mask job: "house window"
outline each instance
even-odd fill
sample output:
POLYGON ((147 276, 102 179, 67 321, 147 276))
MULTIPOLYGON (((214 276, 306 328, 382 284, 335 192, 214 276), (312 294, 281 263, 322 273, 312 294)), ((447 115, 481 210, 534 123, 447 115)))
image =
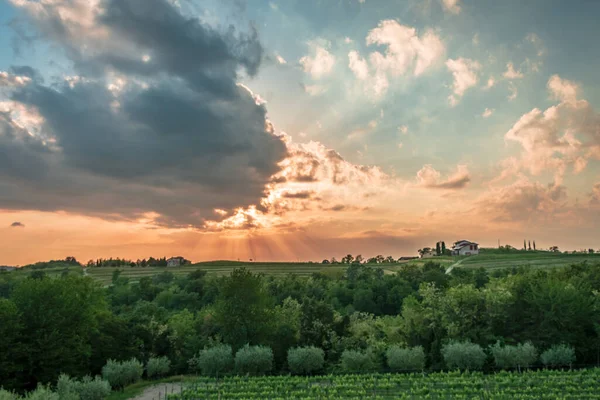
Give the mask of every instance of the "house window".
POLYGON ((473 245, 470 245, 470 250, 473 250, 473 245))

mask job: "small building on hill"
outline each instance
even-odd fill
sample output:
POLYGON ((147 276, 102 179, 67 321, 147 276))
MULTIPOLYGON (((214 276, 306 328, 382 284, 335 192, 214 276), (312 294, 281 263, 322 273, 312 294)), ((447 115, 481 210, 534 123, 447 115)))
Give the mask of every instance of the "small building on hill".
POLYGON ((456 242, 455 242, 452 248, 452 255, 474 255, 479 254, 479 248, 477 243, 466 240, 461 240, 456 242))
POLYGON ((192 263, 190 261, 185 259, 186 258, 179 256, 175 256, 177 257, 172 257, 168 259, 167 260, 167 267, 174 267, 192 263))

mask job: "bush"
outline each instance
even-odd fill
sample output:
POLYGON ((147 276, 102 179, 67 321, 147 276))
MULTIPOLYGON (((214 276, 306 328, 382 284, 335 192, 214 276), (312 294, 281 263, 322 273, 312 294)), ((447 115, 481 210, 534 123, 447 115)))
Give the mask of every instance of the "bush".
POLYGON ((200 352, 199 356, 196 359, 192 360, 193 362, 201 372, 202 375, 209 376, 220 376, 232 371, 234 362, 232 349, 230 345, 226 345, 222 344, 211 348, 206 348, 200 352))
POLYGON ((136 359, 133 358, 129 360, 122 363, 123 373, 125 381, 125 386, 136 382, 141 379, 144 371, 143 364, 136 359))
POLYGON ((416 371, 423 370, 425 366, 425 354, 422 346, 418 346, 411 348, 403 348, 399 346, 391 346, 386 353, 387 364, 392 371, 416 371))
POLYGON ((523 344, 519 344, 515 346, 507 345, 503 346, 502 347, 498 341, 496 344, 490 347, 491 352, 494 358, 495 365, 500 368, 505 369, 516 368, 520 370, 523 368, 528 368, 534 363, 537 358, 537 351, 533 345, 529 341, 523 344))
POLYGON ((481 369, 484 364, 486 359, 486 355, 482 348, 478 344, 474 344, 469 341, 462 342, 452 341, 451 342, 443 346, 441 352, 447 367, 451 369, 472 370, 481 369))
MULTIPOLYGON (((57 392, 61 400, 79 400, 79 396, 76 388, 78 381, 71 379, 67 374, 61 374, 58 379, 57 384, 57 392)), ((110 385, 109 388, 110 391, 110 385)))
POLYGON ((146 367, 146 371, 148 378, 159 377, 165 376, 169 373, 170 367, 170 360, 165 356, 161 357, 153 357, 148 360, 146 367))
POLYGON ((110 395, 111 389, 109 382, 100 378, 101 377, 97 376, 93 379, 89 376, 85 376, 82 381, 77 384, 76 388, 79 395, 80 400, 101 400, 110 395))
POLYGON ((0 400, 18 400, 19 398, 20 397, 16 394, 12 392, 7 391, 3 389, 0 389, 0 400))
POLYGON ((30 392, 25 396, 24 400, 59 400, 60 398, 58 394, 51 391, 49 387, 43 386, 39 384, 35 391, 30 392))
POLYGON ((61 374, 57 383, 57 392, 61 400, 101 400, 110 395, 111 387, 108 381, 104 380, 97 376, 93 380, 90 376, 86 376, 80 381, 71 378, 67 375, 61 374))
POLYGON ((236 352, 235 359, 235 368, 238 373, 253 375, 262 375, 271 371, 273 362, 273 353, 270 347, 262 346, 252 346, 246 345, 236 352))
POLYGON ((552 367, 571 366, 576 359, 575 352, 572 347, 567 345, 562 344, 560 345, 555 345, 541 354, 540 359, 543 364, 548 367, 552 367))
POLYGON ((372 372, 375 368, 375 363, 373 362, 373 358, 369 351, 365 352, 351 350, 344 350, 341 356, 341 362, 340 364, 343 372, 348 373, 359 373, 372 372))
POLYGON ((143 365, 137 359, 133 358, 128 361, 122 362, 118 362, 114 360, 108 360, 107 364, 102 369, 102 377, 109 382, 110 386, 115 389, 121 389, 130 384, 137 382, 141 377, 143 373, 143 365))
POLYGON ((312 346, 307 347, 300 347, 289 349, 288 352, 287 359, 289 368, 292 374, 307 374, 309 375, 321 371, 324 365, 324 352, 322 349, 312 346))

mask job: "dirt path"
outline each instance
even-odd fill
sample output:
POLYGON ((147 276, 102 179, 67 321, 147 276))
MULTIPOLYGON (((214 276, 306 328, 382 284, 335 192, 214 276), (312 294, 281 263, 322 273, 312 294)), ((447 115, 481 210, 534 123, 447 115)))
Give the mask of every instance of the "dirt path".
POLYGON ((169 394, 174 393, 179 393, 181 390, 181 383, 164 383, 145 389, 143 393, 131 399, 134 400, 165 400, 165 392, 169 394))

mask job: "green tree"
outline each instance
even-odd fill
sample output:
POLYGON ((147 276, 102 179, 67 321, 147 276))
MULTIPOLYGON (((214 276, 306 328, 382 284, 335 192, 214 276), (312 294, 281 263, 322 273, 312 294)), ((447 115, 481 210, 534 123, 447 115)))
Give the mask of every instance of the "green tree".
POLYGON ((232 349, 230 345, 218 344, 217 345, 203 349, 196 358, 190 360, 190 363, 196 366, 204 376, 214 376, 218 377, 230 372, 233 370, 234 362, 232 349))
POLYGON ((482 368, 486 359, 486 355, 482 348, 478 344, 474 344, 468 341, 461 342, 457 341, 452 341, 442 347, 442 353, 446 366, 451 369, 472 370, 478 370, 482 368))
POLYGON ((271 332, 272 323, 271 300, 263 284, 261 276, 253 274, 246 268, 240 268, 233 271, 231 275, 223 280, 221 290, 216 304, 215 319, 220 327, 224 341, 231 344, 236 349, 247 343, 253 344, 264 343, 271 332))
POLYGON ((440 242, 437 242, 436 245, 436 255, 440 256, 442 253, 440 242))
POLYGON ((20 389, 20 372, 24 367, 24 362, 21 343, 23 334, 22 329, 22 325, 19 319, 18 309, 12 301, 0 298, 0 385, 7 389, 20 389))
POLYGON ((324 366, 324 352, 322 349, 312 346, 300 347, 289 349, 287 358, 289 369, 292 374, 310 375, 322 370, 324 366))
POLYGON ((12 298, 20 314, 24 334, 21 340, 27 359, 22 370, 27 388, 34 388, 38 382, 45 383, 55 382, 60 371, 71 375, 78 375, 87 370, 92 351, 91 338, 97 326, 97 314, 105 309, 100 286, 90 278, 71 276, 62 279, 26 279, 19 283, 14 292, 12 298))

